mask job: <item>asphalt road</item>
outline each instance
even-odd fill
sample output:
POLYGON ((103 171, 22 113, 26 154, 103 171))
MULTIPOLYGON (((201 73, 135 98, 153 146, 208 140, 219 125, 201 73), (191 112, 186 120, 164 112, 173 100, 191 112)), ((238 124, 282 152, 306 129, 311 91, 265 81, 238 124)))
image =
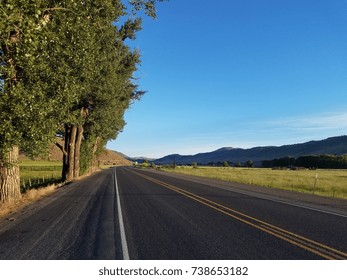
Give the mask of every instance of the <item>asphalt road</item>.
POLYGON ((52 195, 24 209, 19 213, 10 215, 0 222, 0 259, 186 259, 266 259, 347 259, 347 201, 306 195, 208 179, 169 174, 158 171, 151 171, 122 167, 118 167, 103 171, 59 189, 52 195))

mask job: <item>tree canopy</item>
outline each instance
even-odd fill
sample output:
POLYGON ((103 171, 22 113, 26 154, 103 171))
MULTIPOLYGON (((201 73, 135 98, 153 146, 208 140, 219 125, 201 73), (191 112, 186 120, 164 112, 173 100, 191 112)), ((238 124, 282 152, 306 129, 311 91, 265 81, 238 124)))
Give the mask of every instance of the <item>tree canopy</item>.
POLYGON ((85 171, 93 165, 93 158, 97 149, 111 139, 115 139, 125 124, 123 117, 125 110, 130 106, 131 102, 140 98, 144 91, 139 90, 133 75, 140 61, 139 52, 126 45, 126 39, 136 39, 136 34, 141 28, 141 17, 143 13, 151 17, 156 18, 156 3, 164 0, 133 0, 125 2, 118 0, 94 0, 78 1, 74 0, 54 1, 0 0, 0 121, 0 201, 7 200, 6 190, 11 187, 19 189, 18 179, 11 179, 19 176, 15 170, 16 160, 13 151, 21 150, 32 156, 44 153, 58 134, 64 139, 64 144, 57 143, 64 155, 63 179, 70 180, 79 176, 81 157, 85 171))

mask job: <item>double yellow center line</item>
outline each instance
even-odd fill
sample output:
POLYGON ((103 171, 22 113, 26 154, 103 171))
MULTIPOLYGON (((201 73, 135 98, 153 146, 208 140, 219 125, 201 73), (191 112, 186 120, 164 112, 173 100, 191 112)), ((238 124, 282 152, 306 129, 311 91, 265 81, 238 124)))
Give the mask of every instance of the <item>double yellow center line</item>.
POLYGON ((335 249, 310 239, 304 237, 281 228, 268 223, 225 206, 203 197, 187 191, 172 185, 137 172, 131 171, 134 173, 146 179, 189 198, 237 220, 252 227, 256 228, 271 235, 288 242, 299 247, 317 255, 325 259, 336 260, 340 260, 347 259, 347 253, 335 249))

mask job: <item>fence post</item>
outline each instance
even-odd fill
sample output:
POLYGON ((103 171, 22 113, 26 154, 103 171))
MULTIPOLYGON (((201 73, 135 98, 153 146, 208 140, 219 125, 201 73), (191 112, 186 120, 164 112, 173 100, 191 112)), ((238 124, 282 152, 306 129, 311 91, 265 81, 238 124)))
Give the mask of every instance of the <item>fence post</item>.
POLYGON ((318 177, 318 173, 317 175, 316 173, 315 180, 313 188, 313 195, 315 193, 316 185, 318 177))

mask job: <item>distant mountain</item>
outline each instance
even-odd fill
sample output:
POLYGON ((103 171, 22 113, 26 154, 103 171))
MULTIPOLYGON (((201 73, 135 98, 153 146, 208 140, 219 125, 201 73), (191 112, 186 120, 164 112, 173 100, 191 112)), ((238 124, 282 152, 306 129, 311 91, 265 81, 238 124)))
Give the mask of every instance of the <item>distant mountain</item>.
POLYGON ((216 163, 226 161, 234 163, 244 163, 249 160, 252 160, 256 165, 260 165, 261 161, 290 156, 295 158, 306 155, 318 155, 327 154, 340 155, 347 154, 347 136, 339 136, 325 139, 325 140, 314 141, 298 144, 278 146, 272 146, 256 147, 248 149, 224 147, 215 151, 196 154, 197 155, 181 155, 177 154, 169 155, 159 159, 155 160, 155 164, 171 164, 175 162, 178 164, 190 164, 195 161, 199 164, 208 164, 212 162, 216 163))
POLYGON ((157 159, 145 157, 131 157, 125 156, 126 159, 133 162, 142 163, 146 161, 151 162, 153 162, 157 159))

